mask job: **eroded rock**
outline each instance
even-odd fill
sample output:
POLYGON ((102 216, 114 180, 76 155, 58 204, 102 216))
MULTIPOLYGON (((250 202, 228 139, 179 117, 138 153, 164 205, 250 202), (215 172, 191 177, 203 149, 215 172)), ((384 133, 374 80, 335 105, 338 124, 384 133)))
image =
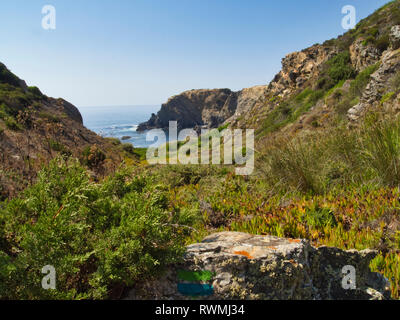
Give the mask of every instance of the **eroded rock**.
POLYGON ((400 48, 400 25, 396 25, 391 28, 390 35, 390 41, 392 48, 392 49, 396 50, 396 49, 400 48))
POLYGON ((383 57, 378 69, 371 75, 371 79, 363 92, 359 103, 354 106, 348 110, 348 118, 351 120, 357 120, 367 111, 369 107, 378 105, 384 93, 387 86, 388 81, 397 73, 400 67, 400 49, 395 50, 389 50, 384 53, 383 57))

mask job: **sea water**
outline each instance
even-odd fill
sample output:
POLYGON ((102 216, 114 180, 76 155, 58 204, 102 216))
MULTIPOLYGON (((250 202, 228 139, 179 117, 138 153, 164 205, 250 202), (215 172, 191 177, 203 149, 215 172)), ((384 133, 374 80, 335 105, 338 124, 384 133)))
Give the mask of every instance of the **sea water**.
POLYGON ((131 137, 123 141, 124 142, 132 143, 134 147, 148 147, 155 142, 150 141, 146 141, 146 132, 138 132, 136 131, 139 124, 150 119, 152 113, 156 113, 162 108, 158 105, 151 106, 111 106, 89 107, 79 107, 85 126, 89 129, 104 137, 112 137, 120 139, 124 137, 131 137))

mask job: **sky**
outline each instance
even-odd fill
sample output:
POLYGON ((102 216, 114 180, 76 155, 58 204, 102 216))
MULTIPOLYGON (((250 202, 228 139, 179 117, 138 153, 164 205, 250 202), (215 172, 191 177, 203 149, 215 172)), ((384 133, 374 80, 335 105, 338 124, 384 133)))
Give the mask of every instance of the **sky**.
POLYGON ((77 106, 156 105, 166 102, 169 97, 187 90, 205 88, 228 88, 235 90, 268 83, 281 68, 281 59, 290 52, 298 51, 344 33, 342 26, 342 6, 353 5, 356 9, 357 22, 388 2, 388 0, 152 0, 0 0, 0 61, 30 85, 38 86, 47 96, 64 98, 77 106), (51 4, 56 10, 56 30, 46 30, 42 28, 42 7, 51 4))

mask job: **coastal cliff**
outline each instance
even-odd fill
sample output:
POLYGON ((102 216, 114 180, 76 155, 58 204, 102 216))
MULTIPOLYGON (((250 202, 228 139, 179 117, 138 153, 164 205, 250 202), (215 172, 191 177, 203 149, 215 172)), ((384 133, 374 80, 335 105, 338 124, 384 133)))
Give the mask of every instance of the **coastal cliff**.
POLYGON ((139 131, 155 128, 168 128, 168 121, 178 121, 179 128, 190 128, 202 126, 212 128, 227 124, 233 127, 254 128, 259 137, 281 129, 285 132, 306 129, 313 130, 315 126, 324 127, 331 126, 334 118, 338 115, 346 114, 350 122, 356 121, 368 111, 383 107, 397 110, 398 103, 388 105, 388 102, 397 101, 393 83, 399 69, 398 51, 400 39, 400 19, 398 15, 399 3, 395 1, 390 3, 359 23, 356 28, 338 37, 297 52, 291 53, 282 59, 282 69, 270 83, 234 92, 228 89, 192 90, 184 92, 169 99, 157 114, 153 114, 150 120, 139 125, 139 131), (390 95, 389 101, 383 97, 390 95))

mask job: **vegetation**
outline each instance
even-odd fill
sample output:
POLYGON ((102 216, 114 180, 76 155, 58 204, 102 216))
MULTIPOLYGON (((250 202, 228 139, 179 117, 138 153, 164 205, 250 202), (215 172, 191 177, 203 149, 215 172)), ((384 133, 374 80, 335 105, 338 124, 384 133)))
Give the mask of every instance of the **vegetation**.
POLYGON ((137 281, 151 278, 157 274, 169 263, 176 262, 181 256, 185 237, 189 233, 185 225, 190 225, 193 219, 191 210, 169 206, 165 187, 156 184, 148 178, 141 176, 133 176, 128 170, 122 170, 98 184, 91 182, 87 172, 76 162, 57 159, 39 173, 38 183, 26 190, 20 198, 3 203, 0 209, 0 298, 17 299, 77 299, 113 297, 122 294, 118 289, 131 285, 137 281), (41 268, 46 265, 53 265, 57 271, 57 290, 41 290, 41 268))
MULTIPOLYGON (((379 64, 371 65, 358 74, 351 65, 349 47, 356 39, 362 39, 364 45, 372 45, 382 51, 388 47, 388 31, 393 24, 400 24, 400 1, 394 1, 358 24, 357 28, 324 45, 339 48, 337 54, 324 64, 316 81, 306 84, 288 99, 284 101, 278 97, 266 97, 266 104, 273 107, 257 130, 258 139, 255 176, 247 177, 233 175, 233 167, 205 165, 148 166, 145 162, 146 149, 122 143, 117 139, 108 138, 109 145, 120 151, 124 165, 114 173, 97 175, 107 163, 106 150, 103 146, 89 145, 82 150, 79 160, 73 159, 70 151, 53 137, 48 138, 49 150, 61 153, 61 157, 52 161, 40 171, 36 182, 12 199, 5 199, 2 188, 7 173, 0 168, 0 299, 97 299, 120 298, 124 290, 159 275, 168 265, 181 259, 185 245, 200 240, 209 233, 226 230, 308 239, 316 246, 325 245, 348 249, 377 249, 380 255, 371 262, 371 269, 384 274, 391 281, 393 298, 400 298, 400 118, 392 114, 370 113, 359 126, 349 127, 344 115, 357 103, 379 64), (311 118, 312 130, 289 134, 280 130, 293 123, 319 103, 323 102, 334 116, 329 127, 320 126, 319 118, 311 118), (57 269, 57 290, 41 290, 41 268, 51 264, 57 269), (140 159, 140 163, 132 163, 131 158, 140 159)), ((29 126, 27 114, 30 105, 42 119, 55 126, 62 120, 40 109, 40 101, 47 98, 35 87, 23 88, 19 79, 0 63, 0 136, 7 130, 21 130, 29 126)), ((391 103, 400 91, 400 74, 395 74, 388 89, 382 92, 381 105, 391 103)), ((181 279, 208 279, 210 274, 202 272, 188 274, 180 271, 181 279)), ((221 132, 229 125, 218 128, 221 132)), ((186 143, 180 140, 178 147, 186 143)))

